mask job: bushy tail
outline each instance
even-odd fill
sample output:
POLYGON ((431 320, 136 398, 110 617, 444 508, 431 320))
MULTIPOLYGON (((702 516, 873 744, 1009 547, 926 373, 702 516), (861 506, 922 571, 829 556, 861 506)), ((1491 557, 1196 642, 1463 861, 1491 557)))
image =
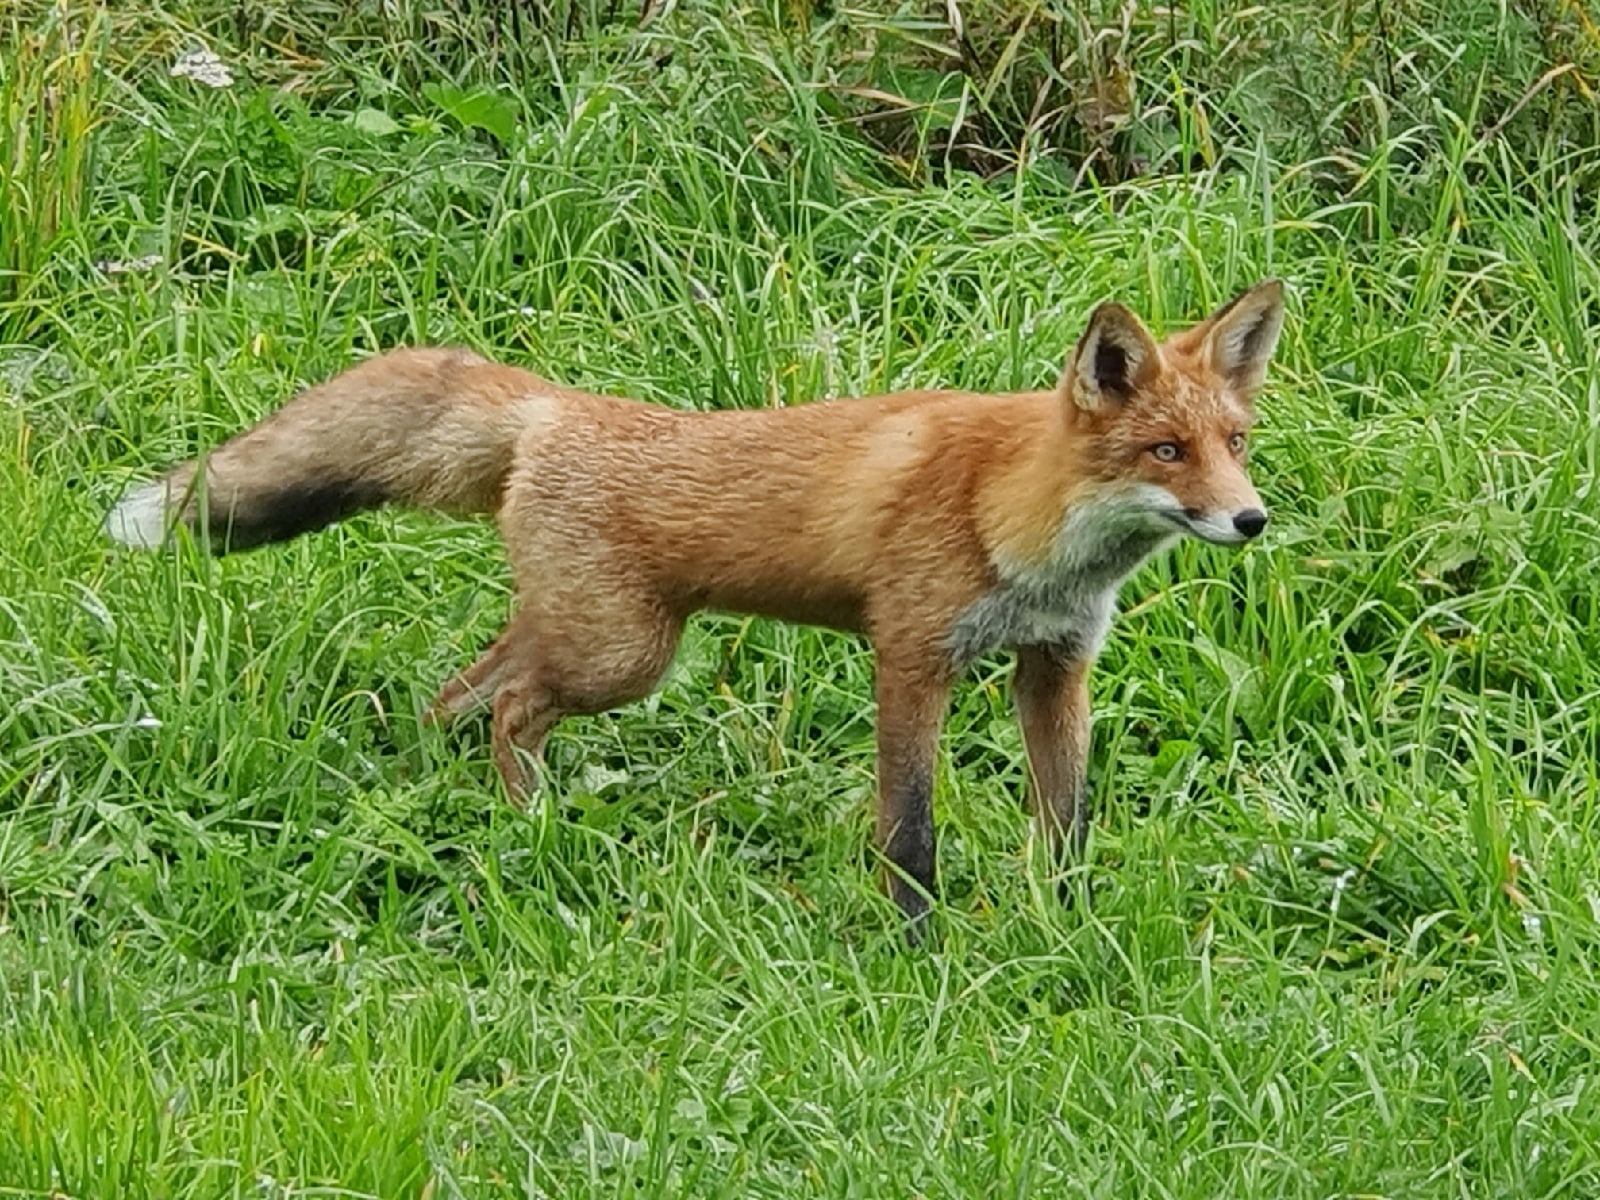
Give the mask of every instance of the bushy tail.
POLYGON ((159 546, 179 524, 204 537, 215 554, 278 542, 327 525, 362 510, 393 502, 460 513, 496 511, 510 466, 515 440, 526 421, 526 404, 536 401, 535 377, 459 349, 402 349, 374 358, 294 397, 279 411, 197 460, 178 466, 159 479, 130 487, 107 517, 105 530, 117 541, 140 548, 159 546))

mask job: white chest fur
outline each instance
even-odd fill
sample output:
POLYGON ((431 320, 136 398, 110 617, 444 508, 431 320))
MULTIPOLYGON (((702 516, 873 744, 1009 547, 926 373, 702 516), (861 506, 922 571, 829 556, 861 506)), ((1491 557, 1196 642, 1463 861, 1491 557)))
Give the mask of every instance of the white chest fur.
POLYGON ((1115 613, 1117 593, 1122 581, 1152 554, 1174 540, 1177 532, 1152 513, 1145 497, 1111 497, 1073 508, 1064 517, 1049 561, 1028 571, 1003 571, 1000 585, 968 607, 952 624, 945 646, 954 663, 964 665, 992 650, 1027 645, 1050 645, 1075 658, 1094 658, 1102 646, 1115 613))

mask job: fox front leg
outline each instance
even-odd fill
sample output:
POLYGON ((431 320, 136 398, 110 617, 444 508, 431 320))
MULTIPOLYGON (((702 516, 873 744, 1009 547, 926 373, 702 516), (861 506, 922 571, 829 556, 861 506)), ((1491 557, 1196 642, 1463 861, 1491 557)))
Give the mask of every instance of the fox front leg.
POLYGON ((907 937, 915 945, 926 932, 928 909, 936 887, 936 842, 933 817, 933 785, 936 772, 938 741, 949 693, 949 680, 921 665, 899 661, 879 651, 877 687, 878 709, 878 793, 876 844, 885 861, 887 890, 908 920, 907 937))
POLYGON ((1089 660, 1048 646, 1028 646, 1020 649, 1013 683, 1014 699, 1029 761, 1030 803, 1056 869, 1061 869, 1082 859, 1089 830, 1087 766, 1090 744, 1089 660))

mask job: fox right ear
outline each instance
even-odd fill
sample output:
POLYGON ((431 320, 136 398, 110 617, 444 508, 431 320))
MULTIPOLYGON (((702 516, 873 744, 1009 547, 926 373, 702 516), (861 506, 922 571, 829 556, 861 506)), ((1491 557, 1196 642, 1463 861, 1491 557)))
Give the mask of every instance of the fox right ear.
POLYGON ((1085 410, 1096 410, 1107 401, 1123 403, 1158 374, 1160 367, 1159 351, 1153 338, 1136 315, 1122 304, 1107 301, 1096 308, 1083 335, 1078 342, 1061 382, 1061 388, 1076 406, 1085 410))

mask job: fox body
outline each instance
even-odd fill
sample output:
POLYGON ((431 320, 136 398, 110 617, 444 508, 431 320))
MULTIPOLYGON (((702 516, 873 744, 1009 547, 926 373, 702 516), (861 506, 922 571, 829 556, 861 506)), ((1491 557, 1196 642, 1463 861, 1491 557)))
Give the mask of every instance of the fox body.
POLYGON ((562 717, 602 712, 649 694, 667 669, 687 617, 704 608, 769 616, 866 634, 877 657, 879 797, 876 830, 891 894, 910 918, 923 914, 936 879, 932 791, 939 734, 953 679, 978 656, 1003 647, 1018 651, 1013 692, 1030 765, 1032 805, 1046 839, 1063 861, 1081 849, 1087 834, 1088 673, 1110 627, 1120 583, 1150 555, 1183 534, 1232 545, 1259 535, 1268 520, 1244 467, 1253 404, 1284 319, 1281 286, 1269 280, 1241 294, 1202 322, 1158 343, 1130 310, 1110 302, 1096 308, 1054 389, 1007 395, 928 390, 759 411, 686 412, 568 389, 459 349, 392 350, 311 389, 205 457, 129 490, 107 518, 108 533, 131 546, 159 546, 181 524, 220 552, 283 540, 386 502, 496 515, 514 570, 517 602, 506 629, 475 663, 443 687, 429 715, 440 720, 489 703, 495 761, 513 799, 528 787, 527 763, 562 717))

